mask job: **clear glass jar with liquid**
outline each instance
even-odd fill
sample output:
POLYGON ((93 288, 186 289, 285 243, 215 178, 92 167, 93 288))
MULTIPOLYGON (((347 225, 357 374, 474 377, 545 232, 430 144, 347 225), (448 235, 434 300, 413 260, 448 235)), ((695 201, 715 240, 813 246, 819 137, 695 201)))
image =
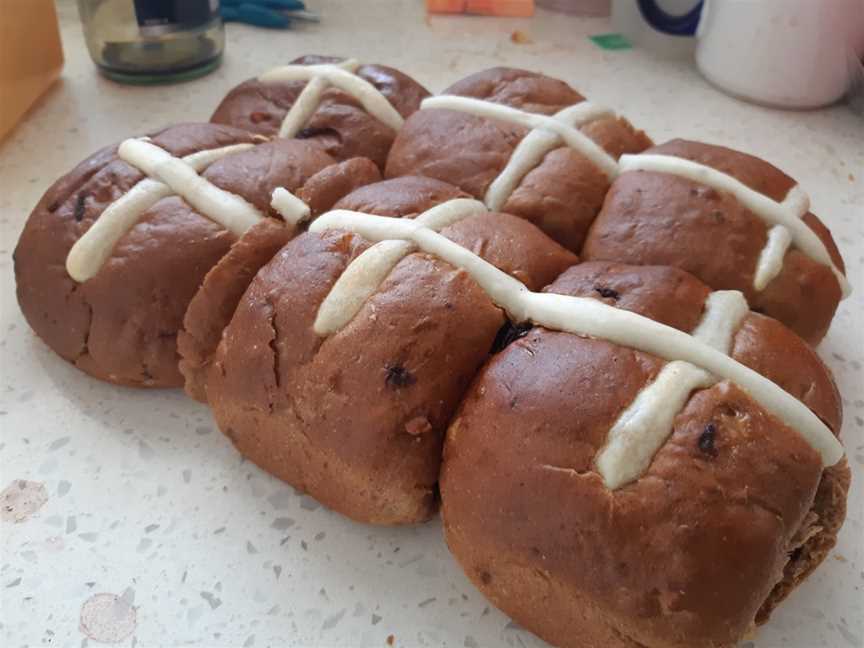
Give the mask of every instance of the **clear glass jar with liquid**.
POLYGON ((224 29, 219 12, 219 0, 78 0, 79 11, 90 55, 102 73, 109 78, 126 83, 158 83, 183 80, 198 77, 211 71, 219 66, 224 46, 224 29))

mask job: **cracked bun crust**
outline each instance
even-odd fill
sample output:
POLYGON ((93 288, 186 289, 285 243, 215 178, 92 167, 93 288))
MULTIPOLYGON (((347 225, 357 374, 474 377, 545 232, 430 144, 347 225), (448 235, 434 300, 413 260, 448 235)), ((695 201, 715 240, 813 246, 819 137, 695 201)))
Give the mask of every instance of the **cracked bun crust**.
MULTIPOLYGON (((585 260, 613 260, 625 263, 674 266, 688 271, 715 289, 733 289, 742 291, 753 309, 780 320, 810 343, 818 343, 825 335, 841 297, 841 289, 830 268, 815 261, 793 247, 786 252, 780 273, 761 291, 754 290, 754 277, 761 252, 766 245, 769 228, 765 222, 738 202, 736 198, 687 179, 666 173, 638 171, 622 173, 612 184, 599 215, 591 228, 582 251, 585 260)), ((683 140, 674 140, 644 152, 670 155, 692 160, 727 173, 753 189, 779 202, 795 184, 794 180, 764 160, 727 148, 683 140)), ((835 264, 842 272, 843 262, 829 231, 815 215, 808 212, 802 218, 824 244, 835 264)))
MULTIPOLYGON (((177 340, 180 357, 179 368, 185 379, 184 389, 189 396, 201 402, 206 402, 206 373, 221 338, 222 332, 228 324, 243 294, 258 271, 286 244, 302 230, 297 225, 272 219, 264 219, 245 233, 206 275, 187 308, 177 340)), ((328 166, 312 175, 295 194, 309 206, 313 218, 330 209, 345 195, 362 186, 380 180, 380 175, 375 165, 367 158, 355 158, 328 166)))
MULTIPOLYGON (((418 111, 408 119, 396 138, 387 161, 386 176, 425 175, 456 185, 481 201, 490 185, 508 163, 516 147, 529 131, 524 127, 451 110, 430 108, 418 111)), ((538 165, 525 176, 500 210, 531 221, 556 241, 575 252, 579 251, 589 226, 600 210, 610 183, 607 177, 589 159, 569 148, 562 146, 546 154, 538 165)), ((493 68, 472 75, 454 84, 442 93, 477 98, 514 107, 529 112, 551 115, 564 108, 584 101, 584 97, 562 81, 531 72, 509 68, 493 68)), ((624 153, 638 153, 651 145, 651 140, 641 131, 635 130, 625 118, 607 116, 583 126, 581 130, 615 158, 624 153)))
MULTIPOLYGON (((332 230, 298 236, 256 275, 225 332, 208 375, 207 392, 218 424, 244 455, 268 471, 353 519, 380 524, 412 523, 428 519, 437 509, 435 494, 444 430, 479 367, 483 364, 506 318, 468 275, 429 255, 414 252, 401 259, 348 325, 328 337, 319 337, 312 328, 320 305, 349 263, 370 246, 367 240, 349 232, 332 230)), ((537 290, 578 260, 525 221, 505 214, 483 213, 444 228, 441 233, 478 254, 537 290)), ((339 204, 344 207, 361 205, 380 215, 415 215, 433 206, 446 188, 440 182, 408 178, 363 188, 339 204)))
MULTIPOLYGON (((726 381, 693 392, 674 420, 672 432, 640 477, 616 489, 607 489, 594 463, 616 418, 667 363, 653 356, 597 339, 579 337, 536 327, 491 359, 480 373, 447 431, 441 481, 442 512, 448 545, 476 586, 516 621, 557 646, 656 647, 733 646, 827 554, 844 515, 849 473, 844 461, 823 471, 819 455, 799 434, 768 413, 737 386, 726 381)), ((701 315, 709 288, 677 269, 590 262, 568 269, 547 291, 598 299, 689 332, 701 315)), ((808 345, 777 321, 751 312, 734 335, 731 356, 763 374, 802 401, 836 433, 841 423, 841 402, 830 373, 808 345)))
MULTIPOLYGON (((65 261, 74 243, 98 220, 104 210, 146 177, 139 170, 119 158, 116 145, 96 153, 58 181, 46 193, 28 219, 14 254, 18 301, 31 327, 55 352, 84 371, 103 380, 132 386, 171 387, 184 384, 178 366, 177 337, 186 309, 208 271, 230 250, 238 237, 200 213, 175 194, 162 198, 146 211, 118 241, 107 260, 93 277, 79 284, 68 275, 65 261)), ((271 192, 277 185, 300 191, 336 161, 315 143, 291 140, 260 144, 260 138, 239 129, 211 124, 181 124, 154 134, 149 142, 178 157, 238 143, 258 145, 215 161, 199 174, 215 186, 244 198, 265 215, 277 216, 270 208, 271 192)), ((309 193, 324 203, 342 197, 319 184, 309 193)), ((360 164, 363 178, 377 178, 369 175, 369 161, 360 164)))
MULTIPOLYGON (((342 160, 354 157, 365 157, 374 161, 382 170, 395 135, 392 129, 367 113, 355 98, 335 88, 330 88, 324 92, 324 100, 297 137, 316 141, 333 157, 342 160)), ((269 137, 276 136, 285 117, 306 83, 302 81, 267 83, 253 77, 232 89, 217 107, 211 118, 212 123, 226 124, 269 137)), ((405 119, 419 108, 420 102, 429 95, 428 91, 407 75, 393 68, 381 65, 361 65, 356 73, 377 88, 405 119)), ((293 60, 290 64, 315 64, 340 62, 343 58, 308 55, 293 60)))

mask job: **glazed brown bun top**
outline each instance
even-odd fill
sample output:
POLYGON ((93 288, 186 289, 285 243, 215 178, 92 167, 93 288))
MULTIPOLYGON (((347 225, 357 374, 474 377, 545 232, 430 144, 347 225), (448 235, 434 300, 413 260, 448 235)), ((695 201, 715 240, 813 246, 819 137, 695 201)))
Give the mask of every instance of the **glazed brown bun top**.
MULTIPOLYGON (((536 291, 549 283, 565 268, 578 262, 578 258, 550 241, 534 226, 520 219, 515 219, 507 215, 488 212, 473 216, 442 230, 447 238, 481 257, 536 291)), ((435 206, 455 198, 468 198, 468 194, 453 186, 435 179, 418 176, 407 176, 365 185, 343 198, 333 207, 382 216, 413 218, 435 206)))
POLYGON ((564 81, 522 69, 502 67, 494 67, 470 75, 456 82, 441 93, 478 98, 511 106, 531 112, 551 115, 562 109, 586 99, 564 81))
MULTIPOLYGON (((633 266, 621 263, 599 261, 582 263, 569 269, 545 288, 544 292, 592 298, 618 308, 630 311, 689 333, 695 329, 705 310, 705 302, 712 289, 692 275, 676 268, 664 266, 633 266)), ((802 343, 802 339, 777 320, 751 311, 743 320, 734 335, 730 356, 774 382, 807 406, 837 435, 842 424, 842 406, 839 392, 830 371, 811 347, 802 343)))
POLYGON ((471 197, 453 185, 430 178, 419 176, 405 176, 395 179, 387 180, 359 188, 336 203, 335 209, 345 209, 383 216, 402 217, 412 217, 452 198, 466 198, 471 197))
MULTIPOLYGON (((385 176, 418 175, 433 177, 458 186, 476 198, 483 200, 489 187, 507 165, 519 143, 529 131, 522 126, 448 109, 426 108, 413 114, 401 129, 388 158, 385 176)), ((582 154, 562 145, 545 154, 539 164, 525 175, 500 209, 531 221, 555 240, 569 249, 578 252, 588 228, 599 211, 610 182, 607 176, 582 154)), ((584 97, 562 81, 528 71, 509 68, 493 68, 467 77, 445 90, 442 94, 470 97, 507 105, 529 112, 551 115, 567 107, 584 101, 584 97)), ((580 129, 615 159, 623 153, 637 153, 652 144, 643 132, 635 130, 625 119, 607 115, 589 122, 580 129)))
MULTIPOLYGON (((551 282, 565 268, 578 262, 578 258, 550 241, 535 227, 521 219, 514 219, 506 215, 489 212, 471 217, 441 231, 452 241, 473 252, 533 289, 539 289, 551 282)), ((334 209, 344 209, 382 216, 413 218, 435 206, 455 198, 468 198, 468 194, 453 186, 435 179, 418 176, 405 176, 363 186, 336 203, 334 209)))
MULTIPOLYGON (((753 309, 780 320, 814 345, 824 337, 841 297, 840 285, 829 267, 815 261, 793 246, 786 253, 779 274, 761 290, 754 289, 754 276, 760 255, 767 243, 769 226, 734 197, 688 179, 667 173, 637 171, 622 173, 612 185, 604 204, 585 241, 583 256, 587 259, 617 260, 625 263, 670 265, 687 270, 715 289, 734 289, 742 291, 753 309)), ((749 187, 779 203, 796 184, 794 180, 764 160, 728 148, 684 140, 674 140, 645 152, 675 156, 692 160, 730 175, 749 187)), ((822 241, 836 266, 843 271, 843 262, 828 230, 814 214, 807 212, 802 219, 822 241)))
MULTIPOLYGON (((147 210, 113 247, 110 256, 93 277, 79 284, 66 273, 66 260, 72 246, 100 217, 103 211, 145 178, 139 170, 117 157, 117 147, 109 147, 88 159, 50 188, 28 219, 15 252, 15 268, 19 303, 32 328, 56 353, 97 378, 137 386, 177 386, 183 383, 177 367, 176 336, 186 308, 208 270, 229 250, 237 236, 195 210, 176 194, 164 197, 147 210)), ((318 174, 336 161, 315 143, 291 140, 260 144, 260 138, 239 129, 211 124, 181 124, 153 134, 150 142, 177 157, 239 143, 257 146, 227 155, 209 165, 200 175, 215 186, 245 199, 265 215, 276 216, 270 207, 271 192, 278 185, 299 191, 318 174)))
MULTIPOLYGON (((354 157, 367 157, 382 169, 395 134, 391 128, 367 113, 357 100, 344 92, 332 87, 325 91, 319 107, 298 134, 298 138, 315 140, 338 161, 354 157)), ((232 89, 215 110, 211 118, 212 123, 226 124, 269 137, 277 136, 283 120, 305 86, 305 81, 264 82, 253 77, 232 89)), ((396 110, 405 118, 418 109, 423 98, 429 95, 428 91, 410 77, 396 69, 381 65, 360 65, 356 74, 370 83, 382 93, 396 110)), ((340 62, 343 58, 308 55, 292 60, 291 64, 316 64, 340 62)))
MULTIPOLYGON (((666 364, 655 356, 601 340, 536 328, 495 356, 478 377, 447 434, 441 489, 447 542, 477 586, 517 621, 556 646, 733 646, 750 629, 761 606, 781 579, 790 553, 810 531, 818 537, 822 529, 810 513, 823 471, 819 456, 800 434, 767 412, 736 385, 726 380, 692 392, 674 419, 669 436, 639 478, 613 490, 606 486, 595 464, 615 421, 666 364)), ((700 319, 710 289, 679 269, 590 262, 570 268, 546 290, 550 292, 593 298, 690 332, 700 319)), ((829 371, 809 346, 780 323, 751 312, 734 335, 730 356, 768 377, 803 402, 836 433, 840 428, 841 402, 829 371)), ((845 491, 827 514, 843 513, 845 491)), ((846 470, 843 463, 824 471, 846 470)))

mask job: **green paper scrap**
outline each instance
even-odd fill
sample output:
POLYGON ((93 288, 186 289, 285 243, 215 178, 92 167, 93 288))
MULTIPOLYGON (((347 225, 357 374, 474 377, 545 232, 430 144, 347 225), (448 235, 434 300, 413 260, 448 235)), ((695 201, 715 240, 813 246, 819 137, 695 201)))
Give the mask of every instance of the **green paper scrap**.
POLYGON ((618 33, 609 33, 594 35, 589 37, 596 45, 605 50, 616 50, 631 49, 632 45, 626 37, 618 33))

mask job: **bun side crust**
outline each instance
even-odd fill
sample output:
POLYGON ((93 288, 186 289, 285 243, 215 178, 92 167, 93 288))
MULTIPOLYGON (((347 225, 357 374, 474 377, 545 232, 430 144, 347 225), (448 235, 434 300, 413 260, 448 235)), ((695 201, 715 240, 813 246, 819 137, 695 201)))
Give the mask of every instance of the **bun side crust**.
MULTIPOLYGON (((613 259, 625 263, 667 265, 682 268, 714 288, 740 290, 754 309, 781 321, 810 343, 816 344, 824 337, 841 297, 841 289, 830 268, 814 261, 796 249, 786 252, 781 272, 761 292, 754 289, 753 282, 758 260, 767 240, 767 228, 764 221, 744 207, 733 197, 680 177, 656 172, 632 172, 620 175, 611 186, 602 207, 587 236, 582 253, 584 258, 592 260, 613 259)), ((727 148, 682 140, 674 140, 645 152, 679 156, 717 169, 777 201, 782 201, 795 181, 764 160, 727 148)), ((808 212, 803 219, 825 244, 835 264, 842 270, 844 266, 828 230, 814 214, 808 212)))
MULTIPOLYGON (((297 225, 284 223, 275 219, 265 219, 245 233, 207 274, 186 312, 182 329, 178 334, 179 368, 185 379, 185 390, 189 396, 201 402, 206 402, 206 373, 224 330, 230 321, 243 294, 259 270, 285 245, 299 232, 297 225)), ((360 186, 380 179, 380 174, 372 162, 364 158, 355 158, 344 162, 326 165, 314 174, 299 175, 303 163, 290 166, 285 170, 295 173, 293 179, 285 173, 277 174, 294 193, 309 206, 313 217, 331 208, 336 201, 360 186), (304 179, 306 183, 295 190, 304 179)), ((295 140, 278 140, 273 146, 304 149, 313 145, 295 140)), ((275 166, 271 160, 269 167, 275 166)))
POLYGON ((185 379, 184 388, 188 396, 206 404, 206 374, 223 332, 230 321, 243 294, 258 271, 283 247, 296 235, 296 229, 273 219, 266 219, 261 221, 244 234, 206 275, 186 311, 183 322, 183 328, 178 332, 177 344, 180 357, 179 368, 185 379))
POLYGON ((841 462, 826 469, 823 473, 810 514, 799 529, 787 549, 788 561, 784 567, 783 579, 777 583, 762 605, 756 617, 756 623, 761 624, 767 622, 773 610, 825 560, 836 543, 838 534, 846 516, 847 500, 851 479, 851 472, 845 457, 841 462))
MULTIPOLYGON (((483 536, 468 536, 459 526, 448 524, 446 505, 442 511, 447 544, 472 582, 498 608, 504 610, 523 627, 556 646, 586 648, 645 648, 646 644, 625 635, 595 600, 572 588, 556 574, 526 563, 522 555, 505 552, 501 546, 483 536), (519 592, 519 602, 499 594, 516 588, 519 592), (494 577, 488 567, 490 556, 496 556, 494 577)), ((795 589, 824 559, 833 547, 845 515, 849 476, 849 468, 845 461, 826 470, 820 484, 812 512, 826 525, 823 531, 813 536, 799 551, 793 550, 793 555, 784 569, 784 577, 775 587, 760 609, 756 619, 757 625, 767 622, 773 609, 795 589)), ((650 645, 662 647, 670 644, 658 643, 650 645)))
POLYGON ((335 204, 345 196, 350 194, 360 187, 377 182, 381 180, 380 172, 371 160, 364 158, 352 158, 345 161, 325 167, 311 177, 297 190, 296 195, 309 206, 313 218, 333 208, 335 204))

